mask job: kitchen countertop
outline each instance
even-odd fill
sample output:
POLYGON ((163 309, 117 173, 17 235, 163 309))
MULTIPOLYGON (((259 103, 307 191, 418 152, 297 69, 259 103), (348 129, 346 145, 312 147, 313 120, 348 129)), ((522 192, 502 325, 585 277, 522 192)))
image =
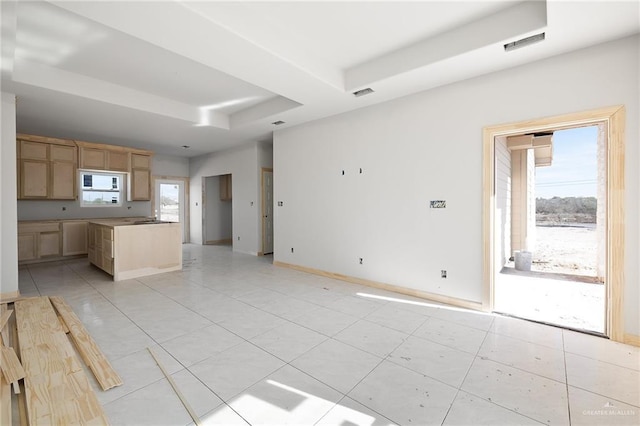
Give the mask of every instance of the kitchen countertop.
POLYGON ((142 216, 138 216, 136 217, 123 217, 101 218, 69 218, 47 219, 25 220, 18 220, 18 223, 22 223, 26 224, 31 223, 44 223, 67 222, 81 221, 84 222, 109 221, 129 222, 145 220, 152 220, 153 218, 142 216))
POLYGON ((151 219, 132 219, 120 220, 116 218, 112 219, 106 219, 86 220, 90 223, 100 225, 113 227, 118 226, 128 226, 149 225, 166 224, 177 223, 175 222, 162 221, 151 219))

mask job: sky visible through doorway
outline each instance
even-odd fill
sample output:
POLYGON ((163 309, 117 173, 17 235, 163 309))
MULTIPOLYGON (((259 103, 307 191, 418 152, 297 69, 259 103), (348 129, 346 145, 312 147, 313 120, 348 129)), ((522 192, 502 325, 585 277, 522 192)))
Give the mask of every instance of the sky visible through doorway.
POLYGON ((536 167, 536 198, 571 197, 597 197, 597 148, 598 130, 597 126, 585 127, 555 131, 553 137, 553 161, 550 167, 536 167))

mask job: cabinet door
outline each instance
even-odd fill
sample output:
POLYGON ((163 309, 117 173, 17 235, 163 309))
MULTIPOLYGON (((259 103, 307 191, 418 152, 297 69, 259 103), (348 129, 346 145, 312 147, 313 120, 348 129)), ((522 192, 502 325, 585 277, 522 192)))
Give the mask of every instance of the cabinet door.
POLYGON ((88 249, 87 238, 88 234, 87 229, 87 222, 78 221, 80 222, 64 222, 62 225, 63 256, 84 254, 88 253, 88 249))
POLYGON ((81 147, 80 150, 80 167, 85 169, 100 170, 105 170, 107 162, 107 153, 104 149, 81 147))
POLYGON ((18 261, 32 260, 37 258, 37 254, 36 233, 30 233, 26 234, 18 234, 18 261))
POLYGON ((20 158, 24 159, 47 160, 49 159, 48 150, 50 144, 20 140, 20 158))
POLYGON ((121 171, 125 172, 129 171, 129 156, 127 152, 107 151, 107 170, 114 171, 121 171))
POLYGON ((51 179, 52 183, 51 188, 51 194, 50 198, 55 199, 76 199, 76 168, 74 163, 53 161, 51 164, 51 179))
POLYGON ((72 146, 68 146, 51 144, 50 147, 50 161, 58 161, 65 162, 76 163, 76 147, 72 146))
POLYGON ((149 155, 137 154, 131 154, 131 168, 134 169, 150 169, 151 167, 151 158, 149 155))
POLYGON ((150 169, 132 169, 131 173, 130 192, 132 201, 150 200, 150 169))
POLYGON ((48 194, 49 172, 49 161, 33 160, 21 160, 20 171, 20 190, 21 188, 20 198, 47 198, 48 194))
POLYGON ((57 232, 41 232, 39 235, 39 257, 52 256, 60 256, 60 231, 57 232))

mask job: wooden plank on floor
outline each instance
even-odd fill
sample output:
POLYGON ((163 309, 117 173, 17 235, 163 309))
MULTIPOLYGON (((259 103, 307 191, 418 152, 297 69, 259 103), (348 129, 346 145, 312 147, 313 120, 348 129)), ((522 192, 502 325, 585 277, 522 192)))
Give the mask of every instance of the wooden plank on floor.
MULTIPOLYGON (((16 391, 15 386, 14 387, 14 391, 17 395, 18 418, 20 426, 28 426, 29 424, 27 412, 26 407, 26 402, 24 388, 24 380, 17 383, 17 387, 20 392, 16 391)), ((10 337, 10 342, 14 348, 17 355, 20 360, 20 350, 19 341, 17 337, 17 327, 15 319, 15 315, 8 325, 10 337)))
POLYGON ((12 423, 11 393, 11 385, 5 380, 4 376, 0 376, 0 425, 11 425, 12 423))
MULTIPOLYGON (((0 374, 0 425, 12 425, 11 389, 11 385, 5 378, 3 374, 0 374)), ((0 333, 2 336, 2 341, 7 344, 9 344, 8 337, 8 332, 5 326, 11 315, 6 304, 0 304, 0 316, 2 319, 2 325, 0 328, 0 333)))
POLYGON ((5 346, 9 346, 9 334, 8 329, 9 328, 5 327, 10 318, 13 311, 8 309, 6 304, 0 304, 0 324, 1 322, 0 331, 0 339, 5 346))
POLYGON ((48 424, 108 424, 108 420, 99 402, 68 338, 62 329, 48 297, 37 297, 15 301, 15 309, 21 361, 25 372, 24 384, 27 414, 31 425, 48 424))
POLYGON ((195 426, 199 426, 202 424, 199 419, 197 415, 188 402, 169 373, 167 371, 163 365, 159 360, 151 348, 148 347, 147 349, 161 370, 172 387, 176 394, 191 417, 194 422, 195 426))
POLYGON ((101 387, 105 391, 109 389, 123 384, 122 380, 113 368, 101 350, 85 328, 80 320, 62 297, 50 297, 51 302, 70 331, 70 334, 84 361, 94 374, 101 387))
POLYGON ((4 310, 1 315, 0 318, 0 330, 4 329, 4 328, 8 321, 10 317, 13 312, 13 310, 4 310))
POLYGON ((2 346, 0 349, 0 369, 1 369, 5 379, 9 383, 14 383, 25 377, 25 372, 13 348, 11 347, 2 346))

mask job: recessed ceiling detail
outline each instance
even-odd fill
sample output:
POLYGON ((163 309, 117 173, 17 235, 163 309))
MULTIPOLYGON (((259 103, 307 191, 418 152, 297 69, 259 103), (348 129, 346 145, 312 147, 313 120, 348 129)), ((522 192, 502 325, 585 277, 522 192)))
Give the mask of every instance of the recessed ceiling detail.
POLYGON ((123 0, 119 2, 2 0, 2 91, 18 94, 17 125, 21 132, 142 147, 166 154, 193 156, 236 146, 246 142, 271 140, 275 122, 282 121, 289 127, 502 69, 506 69, 587 46, 639 33, 639 2, 474 1, 384 2, 192 2, 177 0, 145 2, 123 0), (523 45, 529 37, 544 33, 546 42, 505 56, 504 44, 523 45), (376 96, 355 96, 374 86, 376 96))
POLYGON ((505 51, 507 52, 511 51, 540 42, 545 40, 545 32, 531 36, 505 44, 504 47, 505 51))

